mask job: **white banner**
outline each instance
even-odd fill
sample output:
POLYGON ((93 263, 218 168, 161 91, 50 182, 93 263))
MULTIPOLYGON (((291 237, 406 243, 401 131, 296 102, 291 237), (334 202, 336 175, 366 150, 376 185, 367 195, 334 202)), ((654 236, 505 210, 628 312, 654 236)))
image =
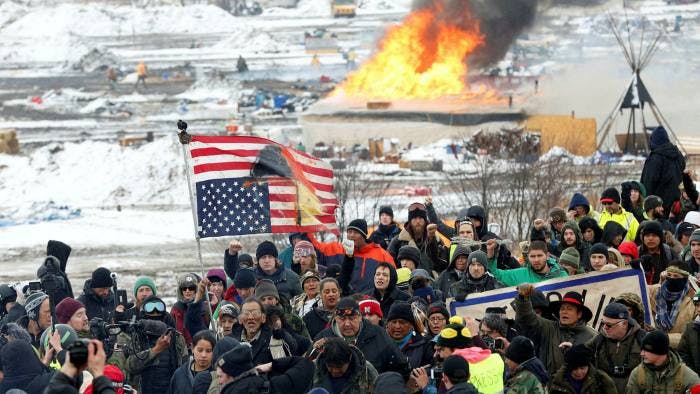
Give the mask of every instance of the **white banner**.
MULTIPOLYGON (((535 283, 535 287, 543 292, 550 302, 560 301, 567 291, 576 291, 583 295, 585 304, 593 313, 593 318, 588 324, 597 329, 604 307, 622 293, 633 293, 641 296, 645 317, 645 322, 651 325, 651 315, 646 284, 642 271, 629 268, 590 273, 535 283)), ((461 303, 448 298, 448 308, 452 315, 469 316, 479 319, 483 318, 487 307, 507 307, 508 318, 515 318, 515 312, 510 304, 518 293, 515 286, 501 289, 470 295, 461 303)))

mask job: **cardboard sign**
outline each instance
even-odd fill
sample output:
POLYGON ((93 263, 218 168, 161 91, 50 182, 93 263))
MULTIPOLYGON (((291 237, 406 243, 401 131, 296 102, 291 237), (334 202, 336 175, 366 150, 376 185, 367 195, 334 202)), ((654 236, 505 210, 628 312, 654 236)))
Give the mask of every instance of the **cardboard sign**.
MULTIPOLYGON (((550 302, 560 301, 567 291, 576 291, 583 295, 585 305, 593 311, 593 318, 588 324, 596 329, 605 307, 622 293, 633 293, 640 296, 645 314, 645 322, 651 325, 651 315, 646 283, 642 271, 629 268, 624 268, 611 271, 595 272, 563 278, 554 279, 533 284, 536 288, 542 291, 550 302)), ((452 298, 447 300, 451 315, 469 316, 480 319, 484 316, 487 307, 506 307, 508 318, 515 318, 515 313, 510 304, 517 294, 516 286, 470 295, 463 302, 457 302, 452 298)))

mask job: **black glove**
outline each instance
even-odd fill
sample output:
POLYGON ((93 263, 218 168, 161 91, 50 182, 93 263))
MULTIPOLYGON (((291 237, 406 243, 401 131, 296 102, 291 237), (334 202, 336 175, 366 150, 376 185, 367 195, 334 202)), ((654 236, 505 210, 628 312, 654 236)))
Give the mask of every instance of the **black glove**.
POLYGON ((630 267, 637 270, 641 270, 641 260, 639 259, 634 259, 630 261, 630 267))
POLYGON ((274 339, 283 339, 284 335, 283 329, 275 329, 273 330, 272 331, 272 335, 274 339))

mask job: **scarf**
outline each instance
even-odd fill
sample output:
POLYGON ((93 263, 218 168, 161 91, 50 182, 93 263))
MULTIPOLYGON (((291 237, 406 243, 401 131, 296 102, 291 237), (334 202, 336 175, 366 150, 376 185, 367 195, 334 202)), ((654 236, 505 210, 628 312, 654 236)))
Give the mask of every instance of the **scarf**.
POLYGON ((404 346, 408 344, 411 340, 413 336, 414 332, 412 331, 411 331, 403 338, 399 340, 394 340, 394 341, 397 345, 399 349, 403 350, 404 346))
POLYGON ((688 291, 688 286, 685 286, 682 291, 673 292, 668 289, 668 282, 664 282, 661 286, 656 296, 656 316, 655 321, 657 326, 667 332, 671 330, 674 325, 680 311, 682 300, 686 295, 688 291), (668 303, 672 303, 669 314, 668 303))

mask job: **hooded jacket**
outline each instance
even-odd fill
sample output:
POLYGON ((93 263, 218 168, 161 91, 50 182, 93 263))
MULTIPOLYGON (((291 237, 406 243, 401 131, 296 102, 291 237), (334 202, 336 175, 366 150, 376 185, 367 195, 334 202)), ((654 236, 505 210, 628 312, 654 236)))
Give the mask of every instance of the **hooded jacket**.
POLYGON ((565 269, 561 268, 554 258, 549 257, 547 261, 550 270, 544 275, 535 272, 529 264, 524 267, 507 270, 502 270, 497 267, 494 259, 489 259, 487 270, 498 280, 506 286, 516 286, 523 283, 535 283, 554 278, 567 277, 568 275, 565 269))
POLYGON ((567 366, 563 365, 552 377, 548 385, 548 394, 611 394, 624 393, 624 391, 620 391, 616 389, 613 380, 605 373, 591 365, 588 366, 589 370, 582 383, 579 392, 574 388, 569 379, 570 372, 567 366))
MULTIPOLYGON (((194 378, 192 394, 207 394, 213 388, 217 394, 221 391, 216 378, 216 369, 214 368, 209 374, 197 374, 194 378)), ((216 363, 222 355, 237 346, 240 342, 229 336, 219 339, 214 347, 212 361, 213 365, 216 365, 216 363)))
POLYGON ((545 387, 548 377, 547 373, 541 361, 535 357, 519 365, 511 374, 505 384, 505 388, 504 392, 508 394, 546 394, 545 387))
POLYGON ((91 287, 92 279, 89 279, 85 281, 82 295, 78 299, 85 307, 88 318, 91 320, 97 317, 102 319, 105 321, 110 321, 115 307, 114 293, 110 290, 108 295, 105 299, 96 295, 91 287))
POLYGON ((647 196, 646 189, 642 183, 635 181, 630 181, 628 182, 623 182, 621 186, 621 204, 623 208, 634 215, 637 221, 641 223, 645 219, 644 217, 645 213, 643 205, 643 199, 647 196), (639 190, 640 196, 640 202, 638 206, 633 206, 631 199, 631 190, 634 189, 639 190))
POLYGON ((444 270, 446 264, 440 258, 439 252, 442 247, 442 239, 436 234, 432 240, 428 239, 427 227, 424 231, 421 242, 416 241, 415 236, 411 227, 410 223, 406 223, 398 235, 392 239, 387 249, 395 261, 397 257, 399 249, 403 246, 408 245, 416 247, 420 250, 421 260, 418 268, 422 268, 431 273, 433 270, 440 271, 444 270))
POLYGON ((392 223, 388 225, 384 225, 380 223, 369 236, 369 241, 380 245, 383 249, 387 249, 392 239, 399 235, 402 230, 398 223, 392 221, 392 223))
POLYGON ((685 159, 677 147, 670 142, 667 132, 663 127, 657 127, 652 133, 650 140, 650 145, 651 151, 644 164, 640 181, 645 187, 648 195, 658 195, 663 201, 663 205, 666 212, 670 212, 671 205, 676 201, 680 199, 680 192, 678 187, 682 180, 682 174, 685 169, 686 165, 685 159))
POLYGON ((389 310, 395 301, 406 301, 410 299, 410 295, 398 289, 396 285, 398 279, 396 271, 392 266, 387 263, 382 263, 377 266, 384 266, 389 268, 390 277, 388 286, 383 297, 375 287, 363 293, 379 301, 383 315, 388 317, 389 310))
MULTIPOLYGON (((167 392, 168 394, 187 393, 192 393, 195 380, 195 376, 192 370, 192 365, 195 363, 191 356, 190 361, 183 364, 175 371, 170 381, 169 388, 167 392)), ((213 360, 212 365, 209 370, 198 372, 196 376, 203 375, 211 376, 211 371, 215 366, 215 360, 213 360)))
POLYGON ((582 193, 576 192, 572 197, 569 204, 568 209, 570 211, 574 210, 577 206, 581 206, 586 207, 587 211, 585 216, 576 217, 576 221, 579 221, 586 217, 591 218, 597 221, 599 217, 599 213, 592 209, 592 207, 589 201, 582 193))
POLYGON ((448 266, 439 276, 434 287, 439 290, 442 291, 446 298, 452 297, 456 296, 451 293, 452 285, 460 281, 462 277, 467 275, 468 268, 460 275, 455 268, 455 263, 458 256, 467 256, 473 251, 467 245, 456 245, 455 249, 450 258, 450 262, 448 266))
POLYGON ((530 298, 516 296, 513 304, 516 314, 515 321, 521 329, 520 334, 526 336, 532 340, 535 344, 539 357, 546 367, 550 374, 554 374, 564 362, 564 355, 559 346, 562 342, 571 342, 574 346, 578 344, 584 344, 596 335, 597 332, 580 320, 577 325, 570 327, 561 326, 558 320, 554 321, 548 320, 536 315, 533 309, 530 298))
POLYGON ((622 236, 622 240, 620 243, 625 241, 625 238, 627 234, 627 230, 623 226, 616 222, 612 221, 608 221, 603 228, 603 232, 601 242, 605 244, 609 247, 613 247, 615 248, 620 245, 614 245, 613 241, 616 236, 622 236))
POLYGON ((642 363, 633 370, 630 376, 626 389, 626 394, 642 394, 646 393, 665 394, 685 393, 691 387, 700 383, 700 379, 696 373, 682 362, 680 358, 673 350, 668 353, 669 361, 661 370, 652 370, 646 364, 642 363))
MULTIPOLYGON (((378 373, 390 371, 398 372, 404 375, 408 375, 408 362, 406 358, 400 351, 397 346, 382 327, 374 325, 368 321, 363 319, 354 344, 363 354, 368 361, 374 366, 378 373)), ((332 326, 319 333, 314 339, 314 342, 322 338, 339 337, 333 329, 333 322, 332 326)))
POLYGON ((291 270, 287 269, 280 265, 277 270, 272 274, 266 274, 258 265, 254 271, 258 281, 265 279, 271 280, 275 285, 280 296, 289 300, 302 292, 302 290, 299 276, 291 270))
POLYGON ((595 219, 588 217, 584 217, 578 222, 579 228, 583 234, 589 228, 593 230, 594 234, 594 238, 592 242, 589 242, 589 244, 594 244, 600 242, 602 238, 602 233, 603 233, 602 229, 598 224, 598 223, 595 219))
POLYGON ((562 242, 559 243, 557 253, 560 256, 564 249, 570 246, 564 245, 563 236, 567 229, 573 230, 576 240, 573 246, 579 253, 580 258, 579 262, 581 267, 587 272, 591 270, 590 261, 590 244, 584 241, 582 233, 578 224, 573 221, 567 221, 562 228, 562 242))
POLYGON ((618 392, 624 393, 625 388, 631 372, 634 368, 642 362, 641 357, 641 341, 646 334, 636 322, 631 320, 627 334, 620 341, 613 340, 600 333, 586 343, 586 346, 592 350, 594 354, 593 362, 592 363, 596 368, 605 373, 613 380, 618 392), (615 367, 619 368, 624 366, 624 373, 615 373, 615 367))
POLYGON ((2 361, 4 377, 0 384, 0 392, 3 393, 11 389, 27 390, 32 381, 41 376, 51 372, 48 368, 44 366, 38 358, 30 343, 20 340, 15 340, 4 345, 0 351, 0 358, 2 361))
MULTIPOLYGON (((341 392, 343 394, 364 394, 373 392, 375 381, 378 375, 377 371, 372 364, 366 361, 364 356, 358 348, 351 346, 352 351, 350 363, 344 385, 341 392)), ((333 381, 335 379, 331 377, 326 367, 325 354, 321 353, 315 363, 316 367, 315 373, 313 379, 313 388, 325 388, 329 393, 333 393, 333 381)))

